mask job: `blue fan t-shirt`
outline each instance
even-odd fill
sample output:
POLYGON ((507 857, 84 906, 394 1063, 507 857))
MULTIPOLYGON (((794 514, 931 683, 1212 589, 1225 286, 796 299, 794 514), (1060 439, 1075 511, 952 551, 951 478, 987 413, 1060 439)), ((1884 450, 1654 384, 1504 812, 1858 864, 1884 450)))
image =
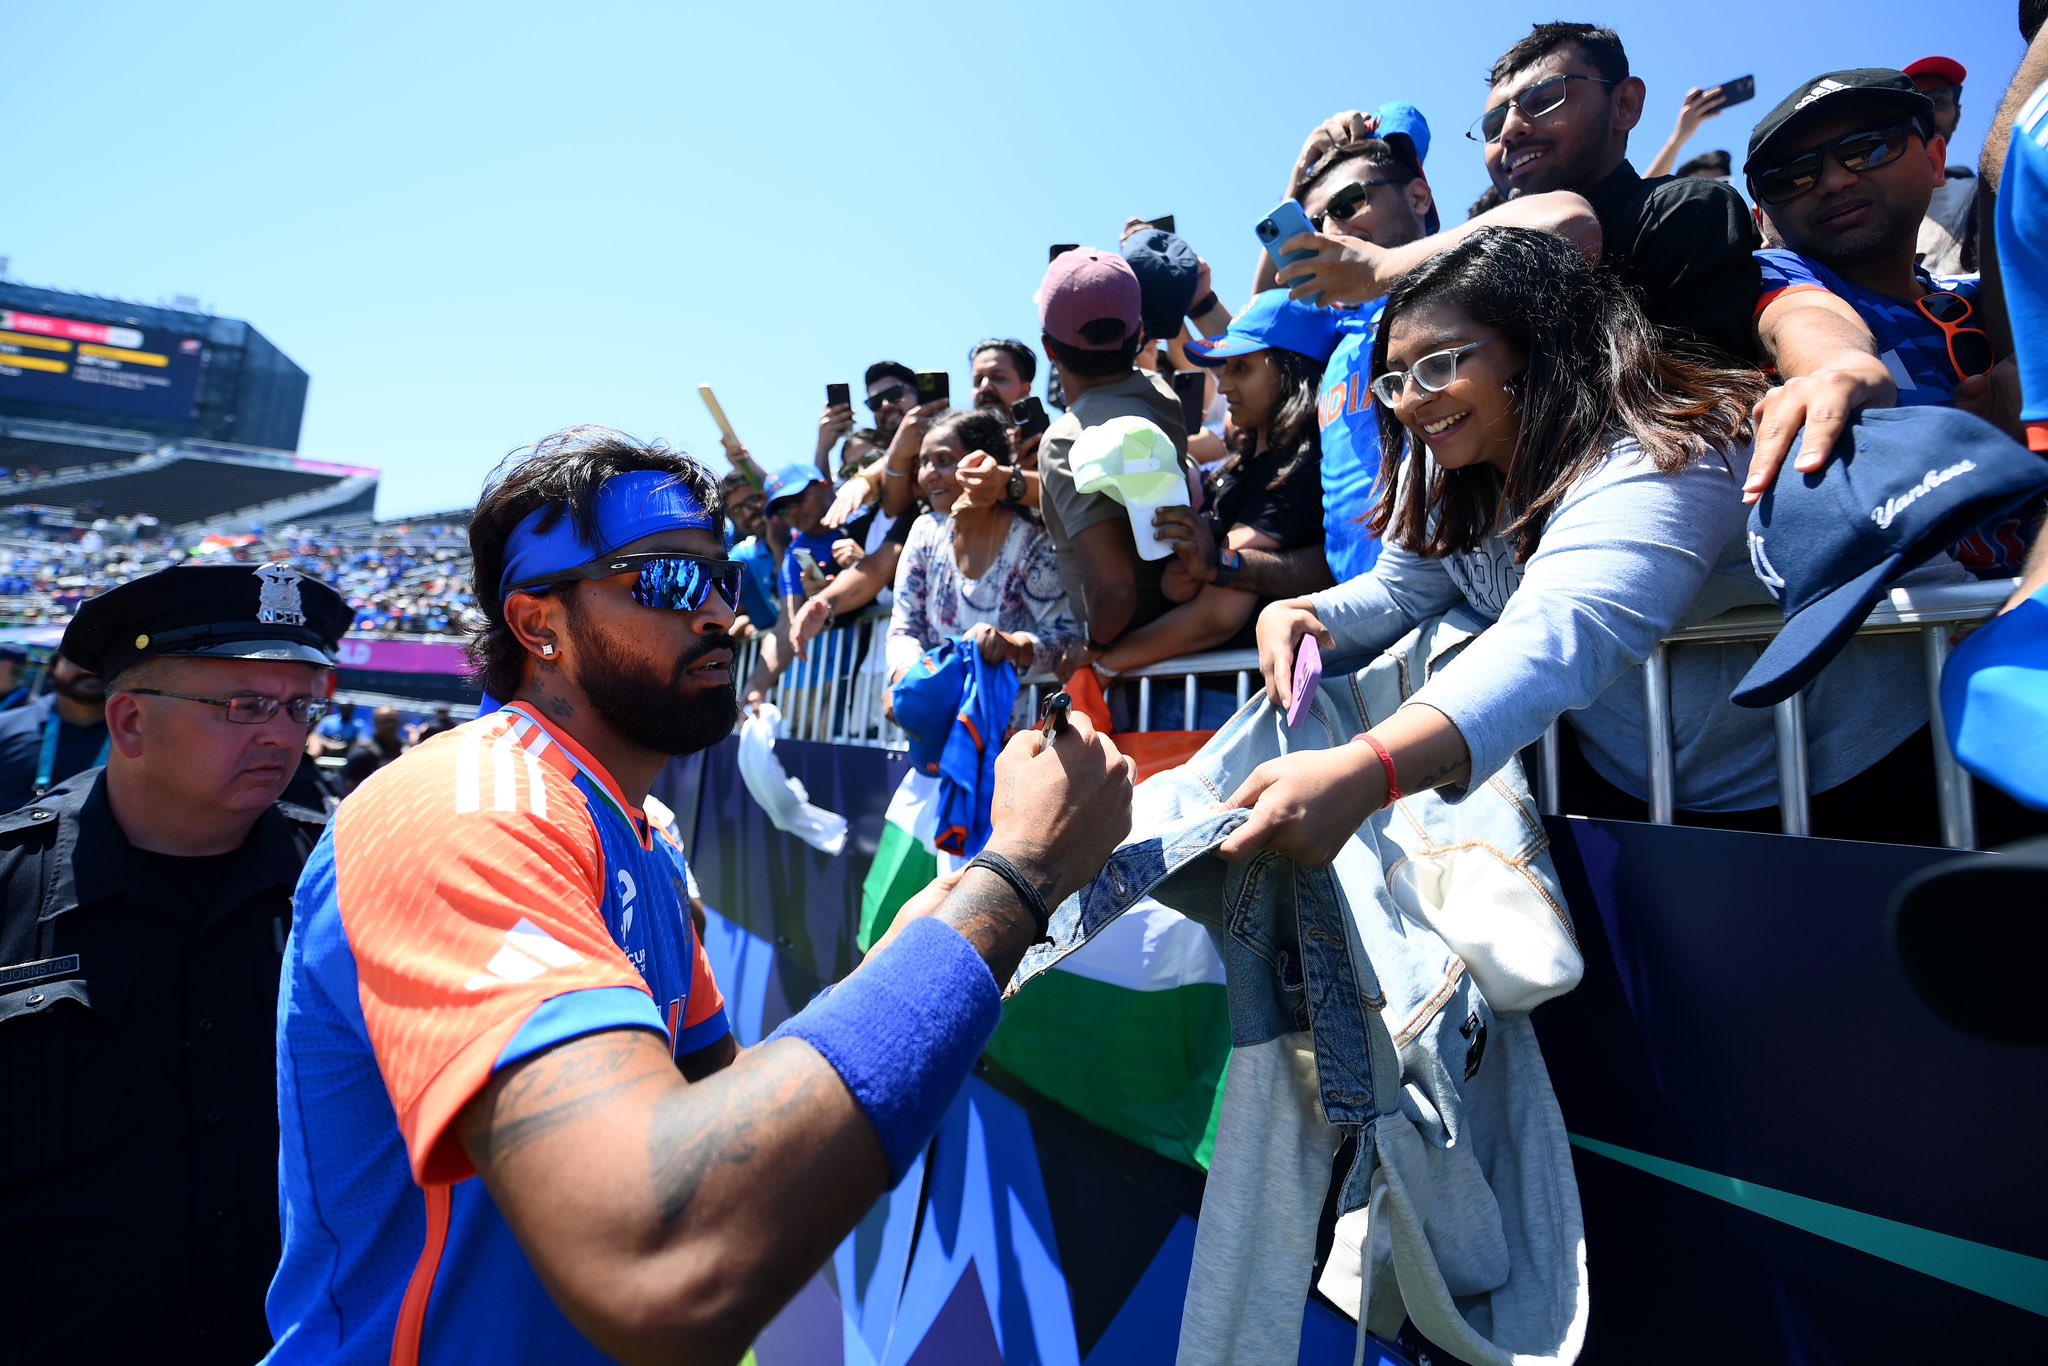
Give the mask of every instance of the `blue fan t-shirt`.
MULTIPOLYGON (((1898 385, 1898 406, 1950 405, 1961 378, 1950 360, 1945 332, 1913 304, 1851 283, 1824 265, 1784 248, 1756 251, 1762 278, 1756 309, 1757 315, 1780 295, 1799 289, 1823 289, 1850 304, 1870 329, 1880 357, 1898 385)), ((1975 304, 1978 279, 1937 277, 1916 268, 1917 279, 1928 289, 1953 293, 1975 304)))
POLYGON ((1318 414, 1320 433, 1326 559, 1338 584, 1368 573, 1380 555, 1380 543, 1363 522, 1371 512, 1382 461, 1378 408, 1369 391, 1372 352, 1385 301, 1384 296, 1362 307, 1340 325, 1340 340, 1326 365, 1318 414))
POLYGON ((2022 413, 2030 449, 2048 453, 2048 252, 2048 82, 2029 97, 2017 116, 1997 201, 1995 238, 2023 393, 2022 413))
MULTIPOLYGON (((1908 300, 1902 300, 1854 285, 1822 264, 1783 248, 1756 251, 1763 281, 1756 308, 1758 315, 1772 300, 1792 290, 1821 289, 1851 304, 1870 330, 1879 355, 1898 385, 1898 406, 1951 406, 1961 378, 1950 358, 1945 332, 1908 300)), ((2021 573, 2026 553, 2025 530, 2038 513, 2038 507, 2032 505, 1982 527, 1950 548, 1950 554, 1978 579, 2009 578, 2021 573)), ((1937 277, 1920 268, 1915 274, 1925 288, 1949 292, 1975 304, 1978 292, 1977 278, 1937 277)), ((2016 335, 2024 324, 2017 310, 2013 315, 2016 335)))

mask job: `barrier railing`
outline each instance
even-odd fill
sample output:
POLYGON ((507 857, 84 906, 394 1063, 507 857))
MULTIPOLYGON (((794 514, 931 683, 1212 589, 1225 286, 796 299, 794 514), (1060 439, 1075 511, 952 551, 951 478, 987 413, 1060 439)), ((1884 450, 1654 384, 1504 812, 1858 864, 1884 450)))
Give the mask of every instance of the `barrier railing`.
MULTIPOLYGON (((807 660, 792 665, 766 694, 783 711, 786 738, 901 749, 906 737, 883 713, 888 612, 874 608, 827 631, 809 646, 807 660)), ((1949 749, 1941 717, 1940 680, 1955 628, 1989 619, 2010 596, 2016 584, 2011 580, 1891 590, 1860 628, 1858 635, 1918 634, 1934 738, 1936 788, 1945 847, 1974 848, 1975 824, 1969 780, 1949 749)), ((1674 633, 1659 644, 1645 663, 1646 756, 1651 820, 1659 824, 1674 823, 1676 779, 1671 707, 1672 652, 1770 640, 1784 624, 1776 608, 1744 608, 1674 633)), ((1229 677, 1240 707, 1262 683, 1256 652, 1239 650, 1187 656, 1124 672, 1118 679, 1137 684, 1135 731, 1152 730, 1156 700, 1163 691, 1179 690, 1183 717, 1196 715, 1201 678, 1229 677)), ((1773 708, 1782 830, 1796 836, 1810 833, 1810 787, 1803 702, 1797 694, 1773 708)), ((1558 728, 1553 723, 1539 744, 1540 804, 1545 814, 1561 814, 1558 728)), ((1035 718, 1041 696, 1054 679, 1027 679, 1013 724, 1035 718)), ((743 686, 755 671, 762 647, 758 637, 743 644, 734 671, 743 686)))

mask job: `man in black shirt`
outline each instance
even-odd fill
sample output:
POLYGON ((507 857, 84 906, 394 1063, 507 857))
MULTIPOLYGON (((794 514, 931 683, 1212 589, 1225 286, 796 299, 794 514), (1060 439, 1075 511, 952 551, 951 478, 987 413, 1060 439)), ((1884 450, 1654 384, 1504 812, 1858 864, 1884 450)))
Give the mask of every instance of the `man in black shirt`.
POLYGON ((1695 177, 1640 177, 1627 159, 1627 139, 1643 113, 1645 83, 1631 75, 1622 42, 1612 30, 1583 23, 1539 23, 1493 65, 1487 107, 1471 134, 1482 143, 1490 179, 1509 198, 1567 189, 1586 197, 1601 225, 1603 262, 1640 293, 1650 318, 1673 340, 1705 343, 1731 358, 1754 359, 1751 317, 1759 275, 1751 252, 1761 244, 1741 194, 1726 183, 1695 177))
POLYGON ((343 772, 343 795, 351 793, 380 768, 396 760, 404 751, 405 745, 401 731, 401 715, 395 707, 383 706, 375 709, 372 735, 351 747, 346 757, 343 772))
MULTIPOLYGON (((1333 236, 1302 236, 1281 245, 1289 253, 1313 247, 1316 254, 1279 272, 1276 280, 1298 299, 1321 293, 1324 303, 1362 305, 1388 292, 1402 277, 1464 236, 1492 226, 1525 226, 1557 232, 1613 270, 1640 295, 1651 318, 1672 342, 1744 361, 1755 360, 1750 318, 1760 276, 1752 252, 1761 244, 1740 194, 1724 183, 1696 178, 1640 177, 1626 159, 1627 138, 1642 114, 1644 83, 1630 74, 1621 42, 1611 30, 1578 23, 1540 24, 1496 62, 1486 109, 1467 134, 1482 145, 1490 178, 1507 201, 1453 228, 1394 248, 1333 236)), ((1301 166, 1370 135, 1368 116, 1354 111, 1328 120, 1302 149, 1301 166)))
POLYGON ((283 566, 180 566, 132 581, 82 605, 63 639, 64 656, 106 679, 109 759, 0 819, 0 1090, 10 1101, 0 1133, 0 1318, 10 1360, 254 1362, 269 1349, 263 1302, 279 1256, 274 1008, 295 883, 325 823, 320 814, 278 803, 325 703, 324 679, 352 614, 338 593, 283 566))

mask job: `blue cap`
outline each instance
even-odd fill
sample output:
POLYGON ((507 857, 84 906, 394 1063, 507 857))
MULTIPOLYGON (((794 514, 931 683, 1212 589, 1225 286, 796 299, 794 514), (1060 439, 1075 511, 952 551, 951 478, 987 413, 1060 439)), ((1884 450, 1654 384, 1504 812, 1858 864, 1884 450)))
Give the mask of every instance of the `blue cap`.
POLYGON ((1199 365, 1219 368, 1226 358, 1274 348, 1296 352, 1318 362, 1326 362, 1340 341, 1340 325, 1350 314, 1291 299, 1286 289, 1273 289, 1259 293, 1243 312, 1233 319, 1222 338, 1189 341, 1185 348, 1190 360, 1199 365))
POLYGON ((1196 299, 1196 285, 1201 262, 1192 247, 1177 235, 1154 227, 1133 234, 1121 244, 1121 253, 1139 280, 1142 321, 1147 335, 1155 340, 1168 340, 1180 332, 1183 318, 1196 299))
POLYGON ((1954 408, 1922 406, 1864 411, 1843 431, 1825 468, 1804 476, 1788 467, 1750 513, 1749 540, 1752 567, 1783 604, 1787 622, 1731 696, 1738 705, 1763 707, 1786 699, 1817 675, 1856 631, 1889 583, 1988 522, 2048 491, 2048 461, 2031 453, 1985 421, 1954 408))
POLYGON ((814 464, 791 464, 768 475, 765 483, 766 507, 771 510, 780 501, 798 496, 806 490, 811 483, 823 481, 824 477, 814 464))
POLYGON ((2036 810, 2048 810, 2048 745, 2015 742, 2019 737, 2048 735, 2048 586, 2044 588, 1970 635, 1952 653, 1941 678, 1942 715, 1954 755, 1964 768, 2036 810))

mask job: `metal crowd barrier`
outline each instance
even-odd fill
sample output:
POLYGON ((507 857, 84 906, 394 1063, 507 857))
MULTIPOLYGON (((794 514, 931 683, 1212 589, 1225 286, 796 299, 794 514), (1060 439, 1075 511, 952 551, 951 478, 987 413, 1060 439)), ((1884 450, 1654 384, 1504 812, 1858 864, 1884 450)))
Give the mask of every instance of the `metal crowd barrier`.
MULTIPOLYGON (((785 738, 900 749, 906 741, 901 730, 882 716, 887 611, 872 609, 825 632, 808 647, 809 662, 794 665, 766 695, 783 710, 785 738)), ((1974 812, 1968 776, 1951 754, 1941 717, 1940 680, 1955 628, 1991 618, 2015 590, 2015 580, 1891 590, 1861 627, 1858 635, 1913 633, 1920 637, 1935 753, 1935 774, 1944 846, 1975 847, 1974 812)), ((1644 663, 1650 819, 1661 825, 1675 822, 1675 767, 1671 704, 1672 651, 1769 640, 1784 624, 1778 609, 1758 606, 1732 612, 1667 636, 1644 663)), ((1183 699, 1182 716, 1196 715, 1199 678, 1230 676, 1240 707, 1262 683, 1255 651, 1196 654, 1125 672, 1118 679, 1137 683, 1136 731, 1152 730, 1155 696, 1178 687, 1183 699)), ((1803 702, 1797 694, 1773 708, 1778 751, 1778 777, 1783 831, 1795 835, 1810 834, 1810 798, 1803 702)), ((1563 814, 1558 795, 1561 780, 1558 729, 1553 723, 1540 742, 1540 804, 1545 814, 1563 814)), ((1052 679, 1027 679, 1016 714, 1020 721, 1035 717, 1041 695, 1052 679)), ((744 643, 735 670, 744 687, 760 656, 759 638, 744 643)))

